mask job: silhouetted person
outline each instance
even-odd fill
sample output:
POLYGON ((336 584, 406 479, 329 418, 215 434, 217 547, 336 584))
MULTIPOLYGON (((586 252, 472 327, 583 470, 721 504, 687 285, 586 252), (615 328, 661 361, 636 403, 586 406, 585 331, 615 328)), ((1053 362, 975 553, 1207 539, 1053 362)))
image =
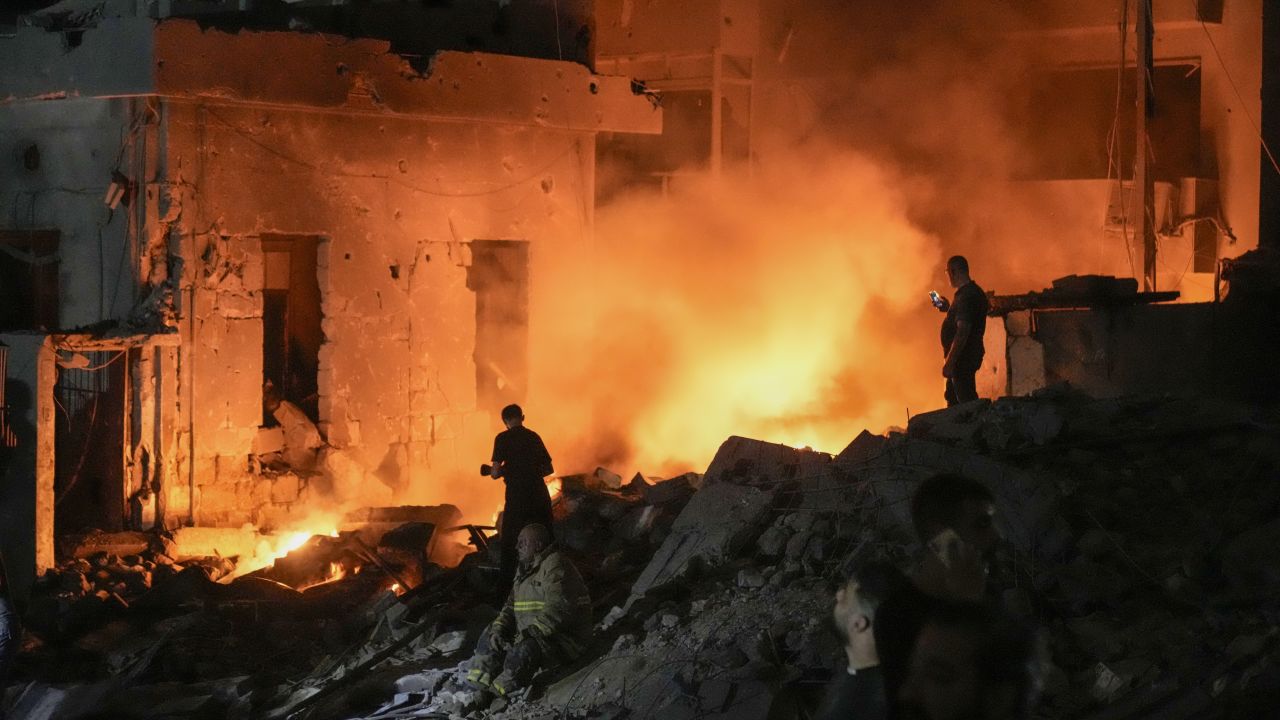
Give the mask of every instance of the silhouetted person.
POLYGON ((876 619, 879 607, 886 597, 900 593, 907 580, 897 569, 885 562, 873 562, 854 567, 836 592, 832 620, 845 652, 845 667, 837 670, 814 720, 882 720, 888 713, 883 675, 877 645, 880 626, 876 619))
POLYGON ((984 357, 983 341, 989 304, 984 290, 970 278, 968 261, 961 255, 948 259, 946 270, 951 285, 956 291, 954 303, 942 297, 935 304, 939 310, 946 313, 941 329, 941 341, 944 353, 943 376, 946 380, 945 397, 948 407, 977 399, 976 376, 984 357))
POLYGON ((1035 633, 1016 619, 990 605, 971 603, 939 603, 928 615, 915 641, 907 676, 898 697, 902 715, 907 720, 1024 720, 1030 716, 1042 686, 1043 653, 1035 633))
POLYGON ((994 520, 995 507, 991 491, 975 480, 956 474, 939 474, 926 479, 913 494, 911 508, 912 522, 924 552, 910 579, 885 599, 878 613, 877 646, 883 670, 891 718, 899 717, 894 701, 905 678, 912 649, 924 621, 940 603, 978 600, 986 596, 989 565, 1000 539, 994 520))
POLYGON ((551 499, 543 478, 554 472, 551 458, 540 436, 523 425, 524 415, 519 405, 511 404, 502 409, 501 417, 507 429, 496 436, 492 457, 492 477, 502 479, 505 484, 505 499, 500 534, 503 577, 508 583, 514 577, 516 568, 516 542, 521 530, 529 524, 539 523, 549 530, 553 527, 551 499))

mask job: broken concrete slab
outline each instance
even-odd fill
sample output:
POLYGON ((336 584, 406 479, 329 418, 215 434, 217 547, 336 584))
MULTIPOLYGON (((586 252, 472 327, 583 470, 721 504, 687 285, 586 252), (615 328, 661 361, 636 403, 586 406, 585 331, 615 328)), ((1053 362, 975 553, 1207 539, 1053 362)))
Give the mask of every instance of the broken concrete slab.
POLYGON ((147 551, 150 546, 152 536, 147 533, 132 531, 112 532, 94 531, 82 538, 76 545, 72 555, 76 558, 88 558, 99 553, 115 556, 135 555, 147 551))
POLYGON ((700 562, 710 566, 719 565, 734 555, 755 535, 774 499, 776 491, 721 482, 706 485, 693 496, 675 521, 668 536, 634 584, 629 604, 657 587, 682 577, 694 563, 700 562))
POLYGON ((854 471, 860 466, 873 459, 881 452, 888 441, 886 437, 874 434, 864 429, 834 459, 833 463, 839 468, 846 471, 854 471))
POLYGON ((622 476, 604 467, 597 467, 592 475, 596 486, 604 489, 613 490, 619 490, 622 486, 622 476))
POLYGON ((958 473, 978 481, 992 491, 998 511, 996 521, 1004 537, 1020 551, 1038 557, 1055 557, 1068 546, 1072 534, 1057 512, 1062 493, 1054 480, 990 458, 974 450, 931 441, 898 436, 892 439, 881 455, 864 467, 863 474, 869 481, 869 490, 874 503, 882 510, 873 515, 882 528, 893 531, 899 537, 908 538, 914 535, 910 515, 910 500, 919 484, 926 478, 939 473, 958 473))
POLYGON ((177 528, 173 533, 174 550, 177 554, 172 557, 180 562, 189 558, 214 556, 229 557, 249 557, 253 556, 261 536, 250 526, 231 528, 222 528, 195 526, 177 528))
POLYGON ((825 453, 736 436, 732 436, 721 445, 704 475, 704 483, 709 486, 718 483, 727 482, 742 485, 769 485, 774 486, 818 474, 830 464, 831 456, 825 453))
POLYGON ((268 428, 263 427, 258 429, 250 450, 251 454, 259 456, 282 452, 285 446, 285 440, 282 428, 277 426, 268 428))
POLYGON ((973 401, 934 411, 922 413, 912 416, 909 421, 907 433, 910 437, 917 438, 927 437, 936 440, 947 440, 966 443, 971 441, 979 431, 977 421, 991 405, 991 400, 979 399, 973 401))
POLYGON ((661 505, 686 499, 694 493, 702 484, 702 476, 691 472, 668 479, 651 482, 644 487, 644 497, 646 502, 653 505, 661 505))
MULTIPOLYGON (((375 547, 388 534, 409 523, 429 524, 435 529, 447 529, 461 525, 463 517, 459 508, 451 504, 423 506, 367 507, 351 511, 344 515, 338 529, 342 531, 354 531, 362 542, 375 547)), ((445 549, 439 541, 445 533, 432 531, 426 549, 427 557, 433 560, 442 555, 445 549)))

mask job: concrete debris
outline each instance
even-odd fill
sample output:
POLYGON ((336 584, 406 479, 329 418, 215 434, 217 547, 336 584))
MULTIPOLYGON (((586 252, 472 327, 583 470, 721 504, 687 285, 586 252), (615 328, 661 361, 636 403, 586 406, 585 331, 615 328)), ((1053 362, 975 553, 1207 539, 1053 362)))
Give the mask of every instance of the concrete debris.
POLYGON ((670 533, 632 587, 630 603, 665 584, 678 580, 705 567, 713 567, 726 561, 754 536, 773 501, 775 491, 732 484, 727 481, 708 485, 695 494, 676 519, 670 533))
POLYGON ((820 473, 829 464, 831 457, 824 453, 806 449, 798 449, 785 445, 734 436, 726 440, 719 448, 704 476, 704 484, 711 485, 722 482, 729 482, 739 485, 757 485, 774 486, 820 473))
MULTIPOLYGON (((311 583, 310 569, 285 578, 289 559, 270 571, 218 584, 236 569, 226 554, 175 558, 175 545, 150 540, 146 550, 118 555, 101 550, 73 560, 43 578, 28 620, 39 647, 25 659, 30 677, 56 666, 59 648, 75 646, 85 670, 51 685, 29 685, 15 705, 13 717, 75 717, 61 710, 102 699, 95 678, 112 677, 111 697, 143 698, 172 717, 459 718, 794 718, 807 716, 841 654, 827 626, 830 580, 856 559, 882 557, 905 567, 918 555, 907 514, 911 494, 922 479, 940 472, 966 473, 992 489, 1005 542, 992 569, 992 581, 1007 608, 1047 629, 1052 653, 1039 718, 1199 717, 1213 704, 1243 717, 1262 716, 1280 679, 1280 615, 1268 608, 1280 585, 1277 563, 1280 453, 1275 418, 1220 403, 1159 398, 1094 400, 1059 386, 1033 397, 982 402, 914 417, 905 433, 859 434, 838 457, 737 437, 727 440, 704 476, 622 478, 599 471, 566 479, 555 507, 555 534, 591 587, 598 635, 577 664, 536 679, 527 692, 497 699, 464 687, 462 674, 478 636, 494 614, 492 558, 474 551, 450 569, 422 560, 410 588, 391 593, 389 572, 403 572, 456 517, 456 510, 379 508, 347 520, 378 526, 377 538, 346 529, 339 538, 313 539, 304 568, 346 564, 346 576, 302 590, 269 579, 311 583)), ((235 535, 191 538, 188 547, 236 544, 235 535)))
POLYGON ((147 551, 151 544, 151 536, 141 532, 127 531, 110 533, 95 531, 81 539, 72 552, 72 556, 78 559, 87 558, 103 553, 118 556, 129 556, 138 555, 147 551))
POLYGON ((887 440, 884 436, 874 434, 867 430, 862 430, 834 460, 835 466, 848 471, 854 471, 861 465, 875 458, 883 449, 887 440))

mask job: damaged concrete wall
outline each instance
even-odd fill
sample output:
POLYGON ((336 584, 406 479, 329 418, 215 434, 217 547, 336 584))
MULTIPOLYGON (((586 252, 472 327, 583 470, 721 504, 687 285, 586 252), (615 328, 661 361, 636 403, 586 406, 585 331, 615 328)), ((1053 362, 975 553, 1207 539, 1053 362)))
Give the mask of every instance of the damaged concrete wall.
MULTIPOLYGON (((1200 78, 1200 177, 1217 181, 1216 200, 1209 207, 1220 205, 1221 218, 1238 239, 1234 241, 1219 233, 1217 237, 1219 257, 1235 257, 1258 246, 1258 198, 1261 164, 1257 124, 1261 115, 1262 25, 1262 0, 1227 0, 1221 4, 1221 21, 1196 22, 1193 3, 1158 3, 1153 53, 1157 65, 1179 63, 1194 65, 1200 78)), ((1076 241, 1092 257, 1099 243, 1098 227, 1106 209, 1106 190, 1099 181, 1065 181, 1032 182, 1031 187, 1014 188, 1014 192, 1032 194, 1036 200, 1047 199, 1045 217, 1052 217, 1056 232, 1046 223, 1043 234, 1058 241, 1076 241)), ((1115 6, 1106 13, 1096 12, 1073 18, 1068 28, 1042 36, 1024 38, 1062 67, 1085 67, 1115 64, 1116 50, 1115 6)), ((1184 300, 1203 301, 1213 298, 1213 273, 1193 271, 1193 231, 1187 228, 1182 235, 1160 237, 1159 288, 1182 291, 1184 300)), ((1101 269, 1115 270, 1115 255, 1110 266, 1099 264, 1101 269)), ((1117 237, 1111 244, 1124 248, 1117 237)), ((1124 162, 1131 162, 1131 149, 1124 162)))
POLYGON ((145 150, 146 110, 140 101, 126 98, 41 100, 0 102, 0 128, 4 128, 4 162, 0 162, 0 231, 27 230, 56 230, 59 234, 58 248, 60 328, 76 328, 106 320, 127 318, 134 303, 136 259, 128 236, 140 223, 136 198, 112 208, 103 203, 114 170, 132 178, 145 150))
POLYGON ((1009 336, 1009 393, 1020 394, 1062 381, 1095 396, 1112 397, 1136 393, 1169 393, 1180 396, 1201 395, 1257 400, 1275 399, 1274 383, 1257 383, 1258 378, 1275 377, 1274 357, 1280 343, 1272 308, 1239 302, 1136 306, 1107 309, 1020 312, 1009 315, 1004 324, 1009 336))
MULTIPOLYGON (((95 27, 60 34, 24 27, 12 41, 23 59, 0 75, 0 126, 12 130, 11 165, 0 170, 10 228, 53 228, 62 232, 61 324, 72 328, 111 319, 135 333, 181 333, 182 349, 144 356, 131 371, 136 388, 131 430, 155 447, 127 447, 138 474, 161 472, 168 523, 271 523, 301 506, 307 483, 267 481, 252 474, 248 456, 262 413, 264 282, 262 235, 306 235, 318 241, 316 264, 323 320, 318 374, 320 427, 337 450, 325 463, 328 499, 373 502, 448 464, 470 468, 494 429, 476 405, 476 297, 467 285, 473 240, 527 241, 532 285, 561 253, 585 250, 591 227, 595 131, 658 132, 662 115, 623 78, 597 77, 580 64, 447 52, 418 69, 383 42, 291 33, 220 33, 187 21, 103 20, 95 27), (127 200, 110 209, 102 200, 112 181, 128 189, 127 200), (29 145, 39 144, 46 162, 35 170, 24 167, 29 145)), ((548 321, 534 301, 529 331, 548 321)))
POLYGON ((91 30, 48 31, 38 27, 18 27, 14 34, 0 37, 0 54, 20 61, 0 63, 0 100, 9 101, 25 99, 59 99, 85 97, 130 96, 144 94, 153 87, 154 62, 152 36, 155 24, 148 18, 107 19, 91 30))
MULTIPOLYGON (((182 203, 190 272, 184 294, 194 294, 194 409, 195 457, 201 522, 242 522, 245 458, 261 417, 263 268, 258 239, 264 232, 321 236, 318 261, 324 337, 319 356, 320 426, 332 445, 349 450, 357 464, 397 490, 441 459, 438 455, 455 441, 492 430, 484 418, 475 418, 475 298, 466 286, 471 240, 517 239, 531 242, 534 268, 581 243, 586 224, 580 192, 593 149, 589 138, 529 129, 367 118, 305 112, 183 105, 172 108, 170 161, 197 190, 182 203)), ((475 455, 447 457, 449 464, 471 466, 475 455)))

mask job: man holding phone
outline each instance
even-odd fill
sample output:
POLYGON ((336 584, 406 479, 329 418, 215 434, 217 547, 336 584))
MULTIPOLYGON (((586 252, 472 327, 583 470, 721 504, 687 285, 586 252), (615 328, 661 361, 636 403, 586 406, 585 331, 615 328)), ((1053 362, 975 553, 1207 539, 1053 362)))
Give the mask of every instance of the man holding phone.
POLYGON ((976 374, 982 363, 985 354, 983 340, 989 303, 984 290, 970 278, 968 260, 958 255, 949 258, 946 268, 949 282, 956 291, 954 304, 934 291, 930 293, 931 301, 938 310, 947 313, 941 328, 941 340, 944 352, 943 376, 946 380, 945 397, 948 407, 977 399, 976 374))
POLYGON ((517 567, 517 540, 522 529, 527 525, 538 523, 549 531, 553 528, 552 504, 544 478, 554 472, 551 457, 543 441, 537 433, 524 426, 525 417, 519 405, 511 404, 501 410, 501 418, 506 429, 496 436, 488 475, 505 483, 505 500, 500 530, 501 560, 504 582, 509 584, 515 576, 517 567))

